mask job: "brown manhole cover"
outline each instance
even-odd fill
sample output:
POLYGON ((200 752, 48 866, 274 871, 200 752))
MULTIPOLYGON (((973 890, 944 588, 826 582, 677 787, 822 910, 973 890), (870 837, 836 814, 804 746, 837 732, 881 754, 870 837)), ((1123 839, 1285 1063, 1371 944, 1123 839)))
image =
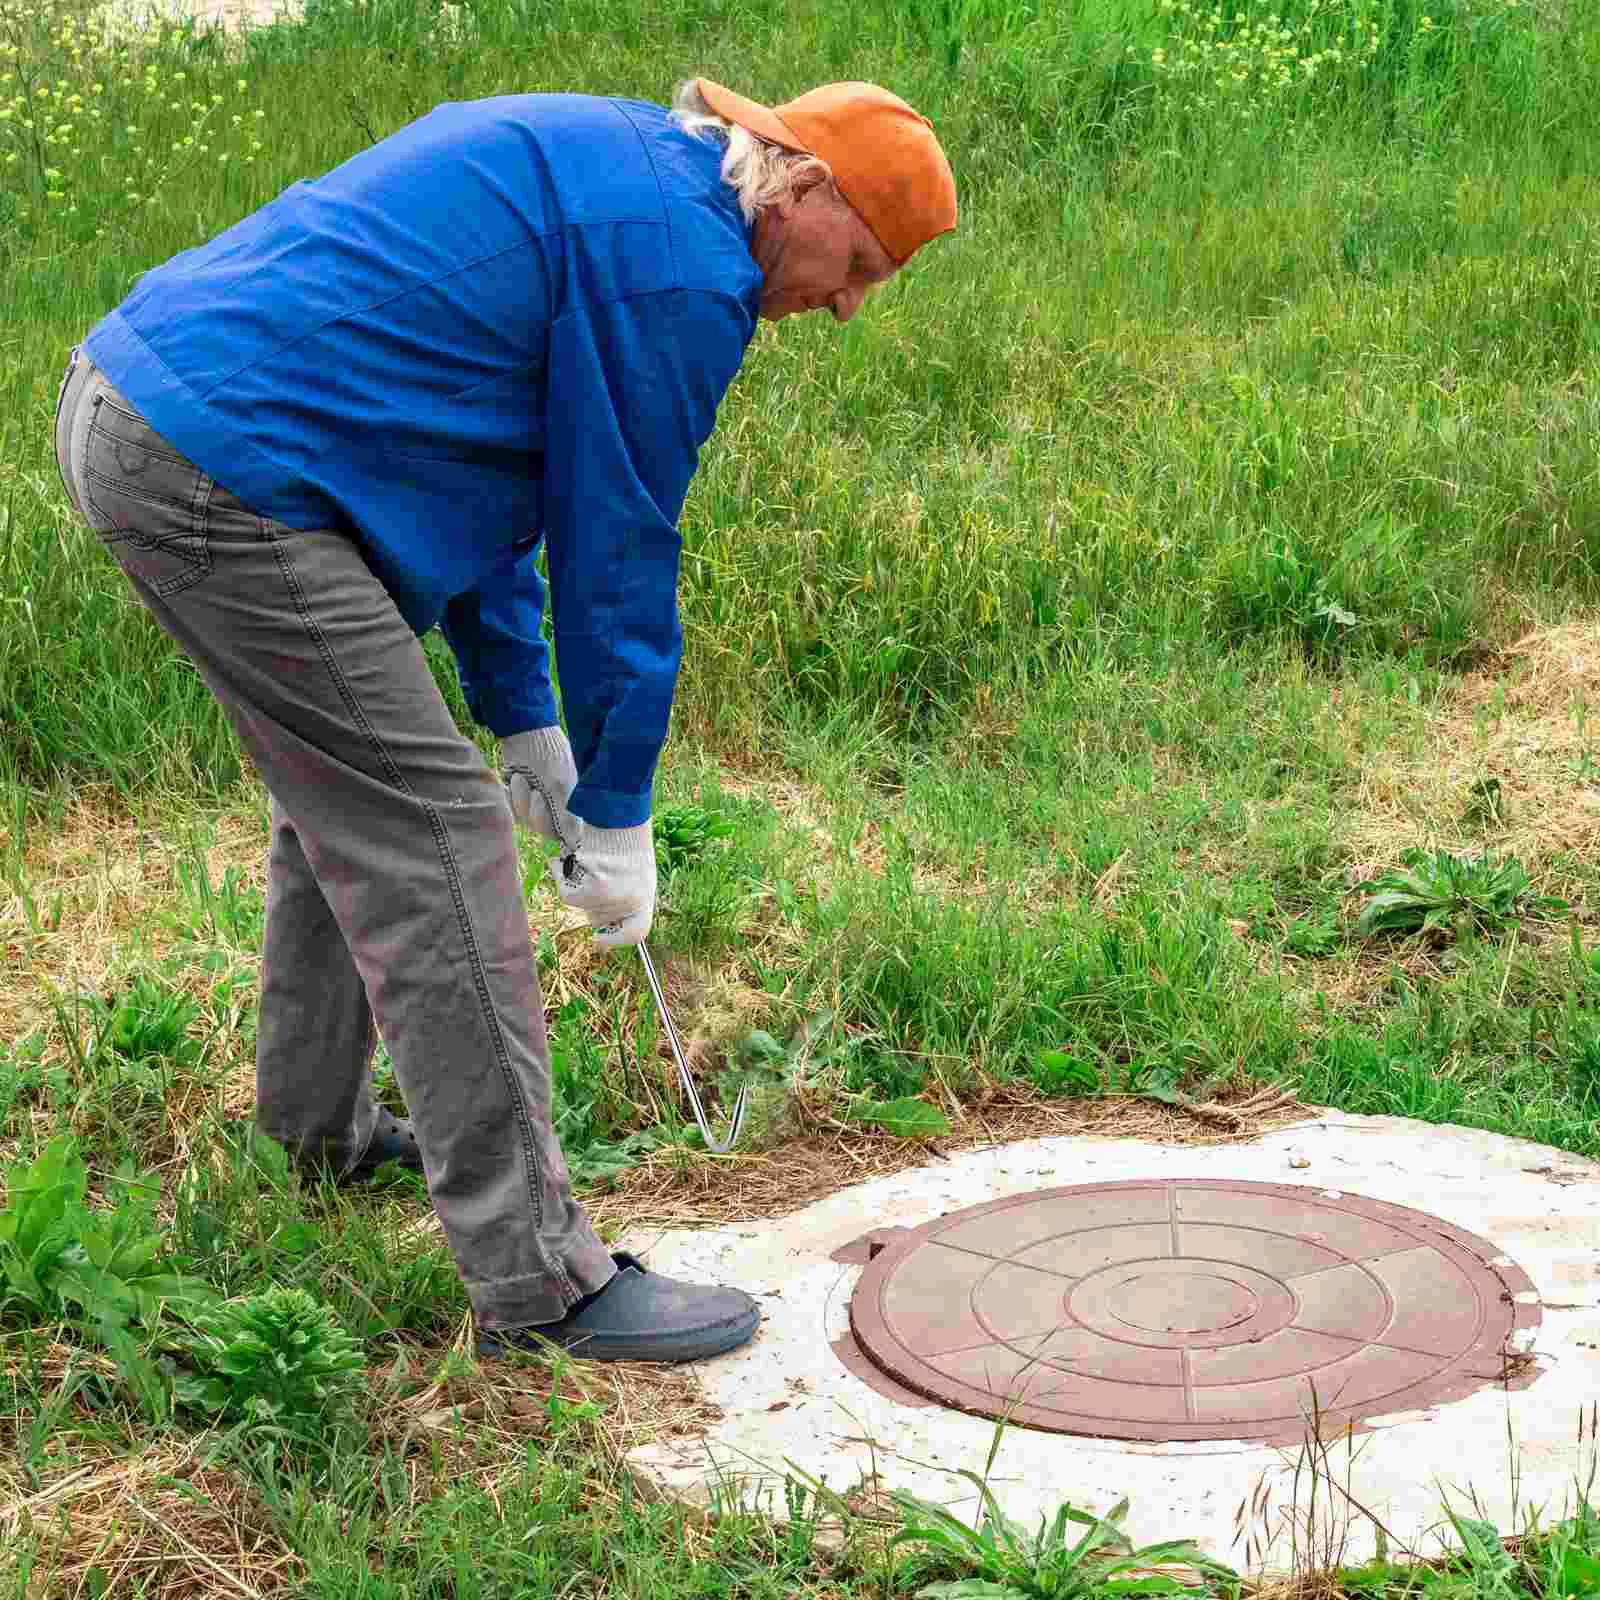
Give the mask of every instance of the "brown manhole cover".
POLYGON ((1420 1212, 1325 1189, 1245 1182, 1136 1181, 1042 1191, 953 1213, 916 1229, 884 1236, 857 1284, 850 1307, 852 1332, 871 1363, 901 1385, 956 1409, 1049 1431, 1139 1440, 1300 1439, 1314 1406, 1326 1427, 1455 1399, 1512 1375, 1508 1336, 1540 1321, 1530 1280, 1490 1243, 1420 1212))

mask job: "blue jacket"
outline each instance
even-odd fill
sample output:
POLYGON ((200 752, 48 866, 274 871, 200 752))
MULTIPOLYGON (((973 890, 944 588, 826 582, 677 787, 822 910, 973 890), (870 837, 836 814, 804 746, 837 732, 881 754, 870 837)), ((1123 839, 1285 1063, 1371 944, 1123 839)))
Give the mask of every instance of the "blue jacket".
POLYGON ((761 280, 737 203, 719 177, 720 147, 685 136, 657 105, 573 95, 522 95, 443 105, 317 180, 301 182, 221 235, 149 272, 84 341, 89 355, 169 442, 253 508, 298 529, 343 528, 353 536, 415 633, 439 624, 453 649, 472 714, 499 736, 558 721, 541 627, 546 591, 535 563, 543 539, 561 699, 580 777, 571 809, 597 826, 633 826, 650 816, 654 772, 666 734, 682 649, 676 597, 679 511, 718 406, 755 331, 761 280))

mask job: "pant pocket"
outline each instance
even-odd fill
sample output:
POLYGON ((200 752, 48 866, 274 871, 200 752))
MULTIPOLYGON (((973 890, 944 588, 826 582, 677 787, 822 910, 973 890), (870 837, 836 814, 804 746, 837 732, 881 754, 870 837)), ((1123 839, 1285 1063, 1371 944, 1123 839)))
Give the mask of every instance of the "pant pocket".
POLYGON ((171 446, 112 392, 96 396, 83 456, 82 488, 88 523, 126 572, 162 597, 170 597, 203 581, 211 573, 212 559, 206 529, 206 509, 215 481, 171 446))

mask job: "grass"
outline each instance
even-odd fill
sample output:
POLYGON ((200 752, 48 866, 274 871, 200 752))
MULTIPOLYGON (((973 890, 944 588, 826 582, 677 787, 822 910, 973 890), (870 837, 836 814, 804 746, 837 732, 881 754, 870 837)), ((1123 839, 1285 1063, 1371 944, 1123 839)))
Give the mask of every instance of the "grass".
MULTIPOLYGON (((1046 1126, 1237 1138, 1283 1097, 1498 1130, 1600 1156, 1600 763, 1588 716, 1600 591, 1596 373, 1600 301, 1593 206, 1600 19, 1562 0, 1277 0, 1226 9, 1115 0, 875 0, 856 8, 730 0, 482 0, 457 10, 409 0, 313 0, 307 16, 228 45, 202 29, 104 38, 68 0, 0 1, 0 412, 0 1158, 10 1190, 65 1135, 85 1166, 84 1192, 61 1212, 97 1250, 120 1215, 115 1277, 176 1272, 232 1308, 233 1350, 281 1325, 353 1340, 366 1379, 277 1415, 226 1404, 218 1333, 142 1311, 103 1277, 4 1302, 0 1594, 875 1596, 982 1577, 875 1522, 817 1500, 708 1518, 642 1499, 619 1463, 629 1444, 695 1419, 695 1386, 679 1374, 479 1370, 466 1354, 466 1304, 417 1184, 400 1177, 358 1198, 300 1183, 248 1130, 267 809, 214 705, 65 507, 47 435, 65 352, 140 272, 445 99, 540 88, 663 97, 693 71, 776 97, 835 76, 886 80, 936 120, 961 182, 964 220, 852 324, 764 329, 725 405, 683 517, 686 663, 662 779, 664 978, 710 1101, 757 1087, 751 1155, 713 1163, 698 1153, 649 997, 632 962, 597 960, 527 853, 525 882, 552 1024, 562 1137, 576 1176, 608 1230, 639 1214, 760 1216, 835 1184, 841 1150, 861 1172, 919 1160, 918 1135, 1046 1126), (1362 911, 1413 849, 1440 871, 1432 927, 1362 925, 1362 911)), ((1297 1564, 1319 1593, 1585 1593, 1595 1545, 1588 1512, 1507 1558, 1458 1530, 1464 1565, 1346 1573, 1327 1549, 1297 1564)), ((424 641, 439 684, 470 733, 447 650, 424 641)))

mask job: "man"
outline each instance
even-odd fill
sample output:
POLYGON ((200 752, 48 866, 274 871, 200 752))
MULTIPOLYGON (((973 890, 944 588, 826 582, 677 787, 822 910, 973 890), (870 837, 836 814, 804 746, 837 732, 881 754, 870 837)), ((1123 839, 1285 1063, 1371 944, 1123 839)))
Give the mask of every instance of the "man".
POLYGON ((593 1359, 690 1360, 733 1348, 754 1334, 759 1310, 741 1291, 676 1283, 605 1249, 576 1200, 551 1126, 549 1054, 516 853, 512 818, 559 843, 558 890, 608 947, 642 941, 654 914, 652 786, 679 669, 677 517, 698 456, 758 318, 824 308, 843 322, 923 244, 957 222, 951 170, 925 118, 872 84, 828 84, 774 110, 700 78, 680 90, 676 108, 579 96, 518 96, 444 105, 317 180, 299 183, 218 237, 148 273, 72 355, 57 408, 57 457, 69 498, 218 697, 273 801, 257 1056, 258 1125, 304 1160, 356 1181, 390 1158, 420 1167, 472 1302, 485 1354, 545 1338, 593 1359), (436 624, 451 644, 471 712, 502 740, 510 791, 454 727, 417 641, 436 624), (378 1032, 388 1046, 411 1119, 374 1107, 368 1071, 378 1032), (535 563, 543 542, 567 736, 560 728, 540 629, 547 590, 535 563))

